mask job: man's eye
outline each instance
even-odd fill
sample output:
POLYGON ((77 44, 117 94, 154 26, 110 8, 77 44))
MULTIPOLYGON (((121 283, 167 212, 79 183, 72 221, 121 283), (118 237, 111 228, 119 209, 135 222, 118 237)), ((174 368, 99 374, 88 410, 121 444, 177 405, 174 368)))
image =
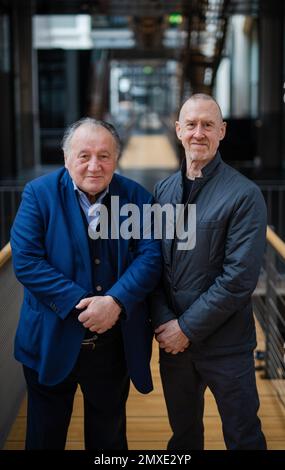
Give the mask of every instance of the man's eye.
POLYGON ((88 157, 88 155, 84 154, 83 154, 79 156, 80 160, 86 160, 88 157))

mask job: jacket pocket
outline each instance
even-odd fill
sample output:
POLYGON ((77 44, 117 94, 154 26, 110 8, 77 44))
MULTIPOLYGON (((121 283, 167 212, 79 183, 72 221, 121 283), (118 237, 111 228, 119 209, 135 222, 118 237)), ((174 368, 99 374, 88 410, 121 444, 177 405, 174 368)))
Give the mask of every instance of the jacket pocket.
POLYGON ((28 352, 34 356, 38 354, 40 347, 40 341, 42 322, 42 312, 33 309, 26 304, 23 308, 21 314, 19 323, 17 331, 17 339, 22 349, 28 352))

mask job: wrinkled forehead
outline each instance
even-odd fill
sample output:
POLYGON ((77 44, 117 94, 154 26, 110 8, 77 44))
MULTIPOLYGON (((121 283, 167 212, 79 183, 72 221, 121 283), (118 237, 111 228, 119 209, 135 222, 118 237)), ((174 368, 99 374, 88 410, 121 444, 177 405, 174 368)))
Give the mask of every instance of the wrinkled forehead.
POLYGON ((82 148, 99 148, 108 150, 111 153, 117 153, 117 146, 116 141, 114 137, 108 130, 101 126, 96 126, 88 124, 87 125, 83 125, 76 129, 71 139, 70 144, 70 151, 73 152, 74 150, 77 151, 82 148))
POLYGON ((83 141, 87 139, 90 140, 101 140, 103 139, 110 142, 114 140, 113 136, 112 135, 108 130, 101 126, 98 126, 90 124, 84 124, 86 125, 82 125, 76 129, 72 137, 71 141, 72 143, 74 142, 83 141))
POLYGON ((182 106, 179 117, 179 121, 182 123, 188 120, 202 120, 200 121, 210 120, 218 123, 222 123, 222 118, 220 110, 216 103, 214 101, 210 100, 197 99, 193 100, 190 99, 182 106))

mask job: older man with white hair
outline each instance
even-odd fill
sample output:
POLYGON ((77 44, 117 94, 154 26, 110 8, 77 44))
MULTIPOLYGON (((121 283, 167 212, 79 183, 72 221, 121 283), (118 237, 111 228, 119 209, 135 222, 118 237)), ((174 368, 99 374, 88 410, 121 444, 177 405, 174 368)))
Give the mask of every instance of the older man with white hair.
MULTIPOLYGON (((25 188, 21 204, 12 228, 11 241, 15 274, 24 287, 24 299, 15 341, 15 356, 23 365, 28 391, 28 403, 26 449, 64 449, 76 389, 79 384, 83 393, 85 418, 84 423, 85 449, 126 449, 126 402, 128 395, 130 377, 139 391, 146 394, 153 389, 149 364, 151 353, 152 335, 145 298, 157 283, 161 270, 160 243, 152 237, 124 238, 120 235, 116 238, 110 232, 108 237, 90 237, 89 225, 107 223, 93 210, 96 205, 104 204, 109 218, 113 218, 110 201, 114 195, 119 202, 119 208, 132 202, 142 213, 144 204, 152 204, 152 196, 137 183, 115 173, 120 147, 120 140, 114 127, 106 122, 85 117, 67 129, 63 141, 65 167, 31 182, 25 188)), ((143 220, 137 220, 139 234, 144 234, 143 220)))

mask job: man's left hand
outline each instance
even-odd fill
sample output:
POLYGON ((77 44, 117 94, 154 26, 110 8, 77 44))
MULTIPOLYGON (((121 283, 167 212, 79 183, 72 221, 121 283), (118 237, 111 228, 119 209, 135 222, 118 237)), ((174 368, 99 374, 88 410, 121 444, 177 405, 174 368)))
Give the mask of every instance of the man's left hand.
POLYGON ((190 342, 187 336, 184 334, 179 325, 178 320, 174 319, 176 320, 171 320, 161 325, 155 330, 156 338, 159 343, 160 348, 165 349, 165 351, 170 353, 175 354, 182 352, 189 346, 190 342))
POLYGON ((121 310, 120 306, 116 303, 112 297, 107 295, 108 296, 96 296, 88 298, 82 299, 76 306, 76 308, 81 309, 85 308, 85 310, 78 316, 78 320, 82 323, 84 327, 89 329, 90 331, 95 332, 102 334, 114 326, 118 319, 120 314, 121 310))

